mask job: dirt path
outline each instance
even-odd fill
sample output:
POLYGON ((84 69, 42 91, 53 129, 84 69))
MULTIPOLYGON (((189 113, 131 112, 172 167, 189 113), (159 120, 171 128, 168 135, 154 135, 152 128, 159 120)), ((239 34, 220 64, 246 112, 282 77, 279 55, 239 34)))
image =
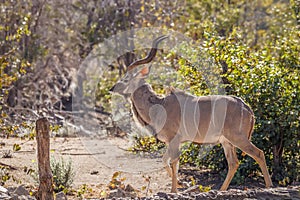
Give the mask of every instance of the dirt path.
MULTIPOLYGON (((51 154, 58 160, 61 156, 67 161, 71 158, 76 175, 74 179, 73 188, 77 189, 84 184, 93 189, 96 193, 105 189, 115 172, 121 171, 120 179, 125 177, 124 184, 129 184, 134 188, 141 191, 141 195, 149 183, 145 177, 151 177, 149 191, 153 193, 169 191, 171 181, 164 169, 160 158, 150 159, 129 153, 126 149, 129 147, 130 141, 120 138, 108 139, 70 138, 51 138, 51 154)), ((6 144, 0 148, 0 156, 2 156, 1 152, 6 152, 13 149, 13 144, 20 144, 21 150, 13 153, 13 158, 1 158, 0 163, 4 163, 18 169, 13 171, 13 175, 25 185, 35 185, 37 184, 33 177, 24 172, 24 168, 37 170, 36 155, 36 140, 26 141, 14 138, 1 140, 6 144)), ((15 186, 19 184, 14 181, 10 180, 5 184, 8 186, 15 186)))
MULTIPOLYGON (((188 199, 193 196, 197 199, 242 199, 246 198, 257 199, 267 199, 270 195, 276 199, 300 199, 299 192, 299 185, 292 188, 286 188, 264 189, 264 182, 256 183, 250 183, 248 188, 242 186, 234 187, 226 192, 220 192, 216 190, 212 190, 207 193, 199 193, 198 188, 194 191, 184 192, 176 195, 167 193, 171 187, 171 180, 163 166, 160 158, 148 158, 135 155, 126 151, 130 145, 130 140, 119 138, 108 138, 102 139, 92 138, 51 138, 51 153, 56 159, 63 158, 67 161, 71 160, 76 174, 72 188, 76 191, 85 183, 90 190, 83 195, 87 198, 97 198, 101 197, 101 192, 106 191, 114 173, 120 171, 122 172, 118 178, 125 185, 129 185, 136 190, 136 194, 140 197, 155 195, 151 198, 162 199, 162 198, 177 199, 188 199)), ((22 183, 11 180, 6 182, 5 187, 15 187, 21 184, 32 187, 38 185, 32 175, 27 174, 24 169, 30 169, 37 170, 36 155, 36 140, 27 141, 16 138, 10 139, 1 139, 0 143, 5 144, 0 146, 0 156, 12 149, 14 144, 20 144, 21 150, 12 154, 13 158, 1 158, 0 163, 5 164, 11 167, 10 173, 22 183)), ((180 169, 180 179, 184 181, 189 181, 189 177, 192 176, 205 186, 207 185, 212 186, 212 189, 218 189, 222 182, 218 175, 213 175, 208 172, 206 174, 197 169, 180 169), (213 182, 209 182, 210 175, 215 176, 213 182)), ((76 199, 76 196, 69 196, 69 199, 76 199)), ((120 191, 115 191, 116 195, 120 195, 120 191)))

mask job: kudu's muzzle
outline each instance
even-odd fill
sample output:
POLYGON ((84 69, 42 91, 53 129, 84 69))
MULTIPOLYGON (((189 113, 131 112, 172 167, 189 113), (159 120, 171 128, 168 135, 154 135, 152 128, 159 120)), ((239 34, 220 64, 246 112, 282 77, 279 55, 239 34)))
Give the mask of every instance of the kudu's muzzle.
POLYGON ((109 89, 109 92, 114 92, 115 86, 115 84, 113 87, 109 89))

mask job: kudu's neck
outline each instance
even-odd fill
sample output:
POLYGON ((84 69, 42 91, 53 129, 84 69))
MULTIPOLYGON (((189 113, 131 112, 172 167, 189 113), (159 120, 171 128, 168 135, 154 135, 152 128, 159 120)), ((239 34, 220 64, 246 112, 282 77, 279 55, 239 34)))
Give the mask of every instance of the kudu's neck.
POLYGON ((163 98, 158 97, 156 93, 153 90, 150 85, 145 83, 146 84, 141 85, 131 96, 131 100, 133 108, 134 113, 142 125, 150 125, 151 123, 149 112, 152 106, 159 104, 161 105, 163 101, 163 98))

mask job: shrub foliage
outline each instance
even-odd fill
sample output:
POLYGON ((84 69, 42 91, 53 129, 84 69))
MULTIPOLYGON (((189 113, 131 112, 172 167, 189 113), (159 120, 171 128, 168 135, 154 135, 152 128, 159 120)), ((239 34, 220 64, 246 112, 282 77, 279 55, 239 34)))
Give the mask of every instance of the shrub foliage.
MULTIPOLYGON (((300 73, 299 21, 299 11, 295 1, 288 3, 277 2, 270 5, 250 4, 266 15, 259 18, 257 22, 247 20, 247 15, 240 3, 224 4, 219 4, 225 6, 225 10, 214 10, 217 22, 207 17, 199 28, 202 32, 201 38, 203 42, 199 46, 199 52, 210 55, 214 59, 216 67, 220 69, 223 82, 222 87, 227 95, 235 95, 244 99, 253 108, 256 118, 256 124, 252 139, 253 143, 265 152, 268 165, 275 183, 285 185, 299 180, 300 166, 299 162, 300 132, 299 120, 300 100, 300 86, 299 77, 300 73), (247 30, 251 24, 255 26, 255 32, 251 33, 247 30), (239 20, 235 19, 237 14, 239 20), (227 20, 223 21, 225 16, 227 20)), ((199 95, 211 93, 210 88, 199 88, 206 81, 196 73, 186 73, 195 67, 184 64, 180 68, 182 73, 190 83, 192 93, 199 95)), ((198 161, 197 165, 205 165, 217 170, 224 170, 227 164, 221 147, 216 147, 203 159, 198 161)), ((258 166, 252 158, 239 156, 242 161, 236 176, 242 179, 256 172, 258 166)), ((192 150, 196 151, 200 149, 191 145, 191 150, 184 154, 182 160, 186 160, 191 154, 195 154, 192 150)), ((193 54, 194 51, 184 48, 183 50, 193 54)), ((250 5, 244 1, 246 7, 250 9, 250 5)), ((199 71, 200 75, 207 72, 199 71)), ((205 7, 204 3, 200 4, 205 7)))

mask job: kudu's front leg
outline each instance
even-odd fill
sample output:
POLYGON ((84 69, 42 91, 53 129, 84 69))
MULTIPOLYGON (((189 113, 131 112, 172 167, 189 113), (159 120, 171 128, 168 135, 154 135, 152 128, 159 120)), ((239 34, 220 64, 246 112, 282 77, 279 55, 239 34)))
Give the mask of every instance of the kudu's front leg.
POLYGON ((227 139, 223 139, 221 142, 222 145, 224 150, 225 156, 227 160, 228 164, 228 170, 226 178, 220 190, 223 191, 227 190, 228 187, 233 177, 237 170, 239 165, 239 161, 236 154, 236 147, 231 144, 227 139))
POLYGON ((172 180, 172 186, 171 191, 172 193, 176 193, 177 192, 178 178, 178 170, 180 153, 179 149, 180 143, 180 137, 176 137, 176 135, 171 141, 168 146, 167 150, 164 156, 163 155, 163 160, 167 170, 168 174, 171 176, 172 180))

